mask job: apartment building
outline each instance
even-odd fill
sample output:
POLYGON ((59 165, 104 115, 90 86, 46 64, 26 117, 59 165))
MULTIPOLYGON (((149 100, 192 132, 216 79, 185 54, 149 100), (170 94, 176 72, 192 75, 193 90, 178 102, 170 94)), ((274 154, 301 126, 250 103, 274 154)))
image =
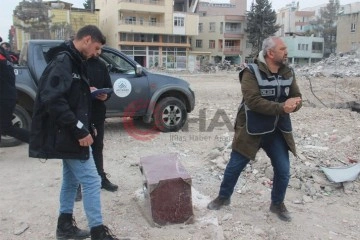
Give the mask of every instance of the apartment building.
POLYGON ((194 13, 199 0, 114 0, 110 1, 104 0, 95 0, 95 7, 100 10, 100 22, 99 27, 107 38, 108 45, 119 49, 142 65, 149 68, 156 67, 162 67, 168 69, 187 69, 187 64, 188 52, 190 49, 190 37, 198 35, 198 28, 199 16, 194 13))
POLYGON ((360 48, 360 2, 348 4, 341 6, 340 11, 338 16, 337 27, 337 37, 336 41, 337 45, 336 52, 339 53, 352 53, 359 52, 360 48))
POLYGON ((290 4, 288 4, 284 7, 278 10, 276 24, 280 25, 280 28, 276 34, 276 36, 284 36, 288 33, 294 33, 298 35, 304 34, 306 31, 311 30, 310 21, 315 19, 315 15, 316 11, 312 10, 312 11, 299 10, 299 2, 295 3, 295 0, 290 4))
POLYGON ((210 63, 216 63, 228 60, 235 65, 245 61, 245 57, 250 54, 251 48, 247 43, 247 39, 245 31, 246 25, 246 12, 247 0, 230 0, 229 3, 216 3, 212 1, 201 1, 198 6, 197 13, 200 17, 198 27, 199 31, 199 35, 192 38, 192 50, 198 52, 204 52, 203 58, 210 63))
MULTIPOLYGON (((42 34, 39 35, 35 38, 42 38, 61 39, 65 40, 72 36, 76 33, 78 29, 88 24, 92 24, 98 26, 99 20, 99 11, 93 11, 77 8, 73 8, 71 3, 66 2, 62 1, 45 1, 43 2, 48 8, 48 16, 51 16, 50 30, 49 32, 50 36, 42 34)), ((14 16, 13 20, 15 24, 14 35, 15 49, 20 50, 22 46, 25 41, 34 38, 31 34, 16 26, 18 25, 26 26, 26 24, 18 19, 14 16)), ((43 32, 48 31, 48 29, 39 29, 40 33, 43 32)))
POLYGON ((319 61, 323 58, 324 46, 324 40, 322 37, 306 36, 300 36, 293 34, 286 36, 282 37, 282 38, 287 46, 288 54, 288 58, 290 63, 296 65, 304 65, 314 63, 319 61))
POLYGON ((307 10, 299 10, 299 2, 295 3, 295 0, 291 3, 286 5, 282 8, 277 11, 277 17, 276 24, 280 25, 280 29, 274 34, 277 36, 282 37, 286 44, 288 48, 288 56, 290 64, 299 65, 304 65, 313 63, 319 61, 323 58, 324 48, 324 39, 320 37, 309 36, 305 36, 307 31, 311 30, 310 21, 316 19, 316 13, 321 7, 314 8, 307 10))

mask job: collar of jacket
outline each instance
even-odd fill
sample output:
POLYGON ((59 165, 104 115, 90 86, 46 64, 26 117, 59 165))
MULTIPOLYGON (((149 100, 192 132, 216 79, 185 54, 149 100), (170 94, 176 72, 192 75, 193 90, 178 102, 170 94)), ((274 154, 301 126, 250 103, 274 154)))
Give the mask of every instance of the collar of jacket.
MULTIPOLYGON (((267 75, 267 77, 273 76, 274 75, 270 72, 265 60, 265 58, 263 54, 263 51, 260 51, 255 61, 254 62, 259 66, 259 70, 263 72, 267 75)), ((289 67, 288 64, 281 66, 278 72, 279 75, 286 76, 289 74, 292 74, 292 71, 290 67, 289 67)))
POLYGON ((77 61, 81 63, 86 61, 86 60, 82 55, 75 47, 72 41, 66 41, 65 40, 64 45, 67 46, 68 50, 74 58, 77 61))
POLYGON ((48 52, 46 56, 47 60, 50 61, 57 55, 62 52, 68 52, 71 57, 76 64, 81 65, 85 60, 82 56, 80 52, 76 49, 72 41, 66 41, 64 42, 58 46, 51 48, 48 52))

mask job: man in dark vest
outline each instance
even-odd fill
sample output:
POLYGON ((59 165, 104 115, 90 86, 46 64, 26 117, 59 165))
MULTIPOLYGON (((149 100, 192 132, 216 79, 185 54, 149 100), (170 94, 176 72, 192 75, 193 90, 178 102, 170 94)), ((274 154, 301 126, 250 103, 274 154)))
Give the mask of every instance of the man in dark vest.
POLYGON ((232 146, 232 150, 229 161, 226 167, 218 196, 208 204, 208 208, 212 210, 217 210, 225 205, 229 205, 231 196, 238 179, 242 171, 251 160, 255 159, 256 154, 261 147, 270 159, 274 171, 273 186, 271 194, 271 198, 270 211, 278 215, 281 220, 287 221, 291 221, 291 216, 284 203, 285 196, 290 176, 290 169, 289 150, 296 156, 295 144, 292 133, 290 114, 300 109, 301 105, 301 94, 298 86, 296 82, 293 70, 287 66, 287 47, 281 38, 277 37, 270 37, 263 40, 262 50, 257 57, 254 64, 251 64, 239 74, 243 99, 236 117, 235 130, 232 146))

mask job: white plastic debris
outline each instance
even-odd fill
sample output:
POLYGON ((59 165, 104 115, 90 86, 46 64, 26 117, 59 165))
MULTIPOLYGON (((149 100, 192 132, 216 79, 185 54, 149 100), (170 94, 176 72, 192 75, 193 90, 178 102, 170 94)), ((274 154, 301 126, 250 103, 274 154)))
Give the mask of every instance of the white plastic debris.
POLYGON ((349 166, 341 167, 333 167, 329 168, 325 167, 321 167, 322 170, 330 181, 338 183, 343 182, 353 181, 357 179, 360 173, 360 163, 349 166))

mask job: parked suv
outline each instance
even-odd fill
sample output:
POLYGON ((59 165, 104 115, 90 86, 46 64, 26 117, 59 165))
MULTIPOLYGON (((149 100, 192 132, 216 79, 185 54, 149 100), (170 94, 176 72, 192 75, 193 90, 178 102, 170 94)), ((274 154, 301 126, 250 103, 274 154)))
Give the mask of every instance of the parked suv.
MULTIPOLYGON (((154 124, 158 130, 165 132, 174 132, 180 130, 184 125, 187 119, 187 114, 194 110, 195 96, 189 85, 189 83, 182 79, 162 74, 154 73, 141 66, 129 57, 118 50, 104 46, 100 58, 104 61, 108 68, 113 85, 113 90, 112 97, 106 102, 107 108, 106 117, 123 117, 140 118, 146 123, 154 124)), ((52 40, 30 40, 24 44, 19 61, 19 65, 15 66, 16 84, 18 92, 18 100, 14 115, 13 123, 19 127, 28 128, 30 127, 31 118, 33 106, 39 79, 47 64, 45 57, 48 50, 53 47, 62 43, 64 41, 52 40)), ((0 147, 11 146, 15 146, 21 142, 8 136, 2 136, 0 147)))

